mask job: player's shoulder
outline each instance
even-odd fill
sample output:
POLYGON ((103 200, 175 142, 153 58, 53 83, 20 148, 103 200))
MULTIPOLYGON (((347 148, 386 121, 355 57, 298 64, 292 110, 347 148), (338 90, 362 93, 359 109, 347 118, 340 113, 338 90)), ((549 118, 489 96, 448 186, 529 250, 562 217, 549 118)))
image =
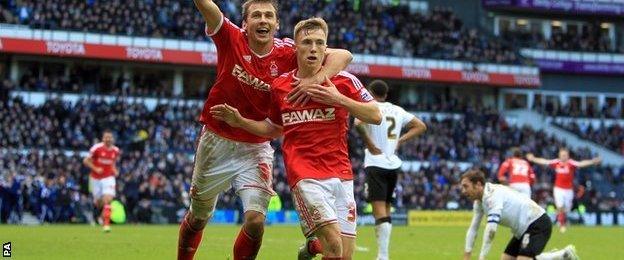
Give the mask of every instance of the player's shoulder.
POLYGON ((112 147, 112 151, 113 149, 116 153, 120 153, 121 152, 120 148, 114 145, 112 147))
POLYGON ((341 71, 333 77, 331 79, 332 83, 336 84, 334 85, 341 84, 350 85, 354 87, 358 90, 364 87, 360 80, 354 75, 348 72, 343 70, 344 71, 341 71))
POLYGON ((90 149, 91 152, 94 152, 103 148, 106 145, 102 142, 101 142, 94 144, 90 149))
POLYGON ((272 89, 279 89, 284 87, 285 86, 290 86, 290 84, 293 80, 294 78, 294 74, 296 70, 293 70, 282 74, 273 80, 271 84, 272 89))
POLYGON ((281 38, 283 39, 278 38, 274 38, 273 41, 274 50, 277 50, 278 53, 291 53, 294 51, 294 47, 295 45, 294 40, 293 40, 289 38, 281 38))

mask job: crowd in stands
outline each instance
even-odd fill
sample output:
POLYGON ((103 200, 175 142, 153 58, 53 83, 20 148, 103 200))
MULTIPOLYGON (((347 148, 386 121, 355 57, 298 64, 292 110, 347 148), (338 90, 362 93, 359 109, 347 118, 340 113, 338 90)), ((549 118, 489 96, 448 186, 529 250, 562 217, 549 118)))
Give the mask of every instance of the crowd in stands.
POLYGON ((534 103, 533 109, 548 116, 572 117, 579 118, 583 117, 586 118, 595 118, 618 119, 624 118, 624 111, 622 108, 618 108, 615 103, 605 103, 602 108, 599 108, 597 104, 588 102, 584 110, 579 102, 571 100, 566 105, 562 105, 557 102, 546 101, 543 106, 540 101, 534 103))
MULTIPOLYGON (((402 5, 384 4, 378 1, 365 1, 333 0, 331 1, 282 1, 279 16, 281 20, 281 36, 292 37, 293 26, 297 21, 314 16, 322 17, 329 22, 330 33, 328 42, 330 46, 348 49, 353 53, 387 55, 406 57, 426 57, 440 59, 454 59, 481 62, 512 63, 517 64, 522 62, 510 45, 493 37, 489 37, 475 28, 467 28, 451 9, 444 7, 432 7, 429 12, 421 13, 402 5)), ((5 22, 25 25, 35 28, 63 30, 72 30, 110 34, 187 39, 188 40, 205 40, 203 19, 191 1, 161 0, 104 1, 100 0, 76 1, 53 0, 49 1, 17 0, 9 0, 0 5, 0 22, 5 22)), ((223 13, 237 24, 242 24, 241 11, 241 1, 216 1, 223 13)))
POLYGON ((103 72, 101 67, 95 67, 89 68, 76 65, 69 68, 69 72, 67 75, 62 71, 45 71, 41 77, 33 72, 39 70, 38 66, 33 68, 21 76, 17 84, 7 80, 1 83, 3 88, 8 89, 17 89, 16 85, 22 90, 50 92, 76 92, 90 94, 98 93, 119 96, 137 96, 168 97, 172 97, 172 83, 160 78, 156 73, 144 74, 137 74, 130 78, 126 78, 121 75, 114 77, 111 73, 103 72))
POLYGON ((580 138, 590 140, 598 144, 606 147, 620 154, 624 155, 624 127, 618 124, 614 124, 609 126, 603 125, 596 127, 588 123, 583 123, 572 122, 565 124, 556 124, 559 126, 579 136, 580 138))
MULTIPOLYGON (((116 143, 123 151, 119 165, 121 174, 118 180, 117 197, 125 206, 130 222, 166 223, 178 221, 188 204, 188 192, 192 170, 193 144, 200 128, 195 121, 201 107, 185 104, 161 104, 150 110, 144 103, 132 103, 122 99, 108 103, 98 99, 82 99, 72 104, 51 97, 42 105, 32 105, 15 98, 0 102, 0 148, 0 193, 2 197, 2 222, 15 221, 27 210, 44 222, 68 221, 85 222, 93 221, 91 201, 88 191, 88 171, 82 164, 82 159, 90 146, 96 142, 104 128, 112 129, 117 139, 116 143)), ((405 160, 427 162, 421 168, 409 168, 400 178, 397 193, 397 208, 402 209, 447 209, 470 208, 470 202, 460 198, 458 180, 464 169, 453 163, 464 162, 485 170, 492 178, 510 146, 519 146, 525 151, 549 158, 555 158, 558 147, 565 145, 554 138, 526 127, 509 126, 495 109, 469 107, 457 118, 423 117, 429 129, 426 134, 402 146, 399 152, 405 160)), ((361 210, 365 205, 363 191, 362 143, 352 130, 349 136, 351 154, 355 176, 355 193, 361 210)), ((589 186, 596 177, 615 185, 624 183, 624 168, 605 167, 586 168, 580 172, 579 183, 589 186)), ((285 174, 279 143, 274 141, 276 149, 274 176, 274 188, 281 198, 285 209, 293 209, 285 174)), ((543 205, 552 202, 551 188, 552 171, 536 166, 539 177, 534 198, 543 205)), ((589 188, 587 208, 606 210, 610 207, 624 207, 620 196, 615 204, 604 204, 602 198, 608 195, 589 188)), ((220 197, 219 208, 235 209, 241 205, 230 190, 220 197)), ((593 155, 586 149, 574 151, 574 158, 589 158, 593 155)))
POLYGON ((501 33, 502 37, 508 42, 513 42, 518 47, 527 47, 539 49, 561 50, 566 51, 595 52, 624 52, 624 47, 617 48, 612 43, 607 31, 601 29, 601 24, 598 22, 586 23, 582 31, 574 30, 570 29, 564 32, 560 27, 552 29, 550 38, 547 40, 542 32, 534 30, 529 31, 523 30, 506 30, 501 33))

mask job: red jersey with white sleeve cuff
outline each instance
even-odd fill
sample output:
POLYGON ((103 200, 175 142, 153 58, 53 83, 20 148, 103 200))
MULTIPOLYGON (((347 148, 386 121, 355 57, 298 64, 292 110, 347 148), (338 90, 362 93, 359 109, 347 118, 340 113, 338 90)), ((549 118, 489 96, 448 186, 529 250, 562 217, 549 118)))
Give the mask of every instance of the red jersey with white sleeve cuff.
MULTIPOLYGON (((282 147, 286 169, 288 185, 292 188, 302 179, 312 179, 321 180, 333 178, 339 178, 343 180, 352 180, 353 176, 351 163, 348 153, 347 137, 349 113, 346 108, 339 106, 331 106, 311 101, 304 106, 292 107, 286 100, 286 96, 292 88, 291 84, 297 71, 293 71, 283 75, 274 81, 272 85, 272 105, 269 115, 269 119, 272 123, 283 127, 283 133, 284 137, 282 147)), ((373 98, 359 80, 350 73, 343 71, 330 79, 339 92, 351 99, 361 102, 372 102, 373 98)))
POLYGON ((534 177, 534 173, 532 168, 528 161, 520 158, 513 157, 505 160, 501 165, 499 169, 498 174, 499 178, 504 177, 509 173, 508 184, 516 183, 524 183, 531 184, 534 177))
POLYGON ((115 165, 120 154, 120 149, 115 146, 107 147, 103 142, 93 145, 89 151, 89 156, 92 160, 92 164, 96 167, 100 168, 103 170, 101 174, 99 174, 91 170, 90 175, 93 179, 101 179, 113 176, 115 176, 114 169, 115 165))
POLYGON ((255 120, 265 120, 270 104, 270 83, 280 75, 296 68, 296 57, 294 49, 294 42, 290 39, 274 39, 272 50, 264 55, 257 55, 250 49, 245 31, 234 24, 222 15, 221 22, 212 33, 206 30, 206 34, 211 37, 216 46, 218 56, 217 67, 217 77, 205 103, 200 118, 200 122, 206 125, 210 130, 223 137, 231 140, 250 143, 260 143, 270 140, 252 134, 240 128, 234 128, 222 121, 213 119, 209 111, 212 106, 226 103, 238 109, 242 116, 255 120))
POLYGON ((559 188, 566 189, 572 189, 573 187, 574 176, 577 168, 578 168, 578 162, 574 160, 570 159, 564 162, 558 159, 554 159, 549 162, 549 167, 553 169, 556 173, 555 180, 555 184, 554 186, 559 188))

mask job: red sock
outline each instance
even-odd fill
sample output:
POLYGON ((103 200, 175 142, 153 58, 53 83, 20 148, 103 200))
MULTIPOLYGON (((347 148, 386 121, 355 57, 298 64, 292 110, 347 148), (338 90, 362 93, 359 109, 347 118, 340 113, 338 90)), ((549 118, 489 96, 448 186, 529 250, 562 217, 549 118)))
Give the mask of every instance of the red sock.
POLYGON ((319 239, 308 240, 308 252, 312 255, 314 255, 322 253, 322 246, 319 239))
POLYGON ((103 211, 103 218, 104 226, 106 226, 110 224, 111 208, 111 206, 107 204, 107 205, 104 206, 103 211))
POLYGON ((560 212, 557 217, 558 223, 559 221, 560 226, 565 226, 567 221, 566 214, 564 212, 560 212))
POLYGON ((197 249, 200 243, 202 238, 203 230, 194 230, 189 224, 187 220, 188 212, 180 225, 178 245, 178 260, 192 260, 197 249))
POLYGON ((322 260, 342 260, 342 257, 322 257, 322 260))
POLYGON ((240 231, 235 242, 233 252, 234 260, 240 260, 255 259, 259 251, 262 242, 262 238, 254 239, 245 231, 242 226, 240 231))

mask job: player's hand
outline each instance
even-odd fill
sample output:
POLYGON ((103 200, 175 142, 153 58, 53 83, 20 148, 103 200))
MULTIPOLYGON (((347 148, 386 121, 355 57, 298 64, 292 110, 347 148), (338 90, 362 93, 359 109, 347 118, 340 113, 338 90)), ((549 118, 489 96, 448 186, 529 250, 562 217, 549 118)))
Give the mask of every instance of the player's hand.
POLYGON ((115 166, 113 169, 114 176, 117 177, 119 176, 119 172, 117 168, 115 166))
POLYGON ((103 173, 103 169, 99 167, 95 167, 94 166, 93 171, 98 174, 102 174, 103 173))
POLYGON ((314 84, 311 85, 307 92, 312 98, 313 101, 324 104, 329 105, 342 105, 345 96, 340 93, 335 86, 326 76, 325 81, 325 86, 314 84))
POLYGON ((535 158, 535 157, 532 153, 528 153, 526 156, 526 159, 530 161, 534 160, 535 158))
POLYGON ((368 147, 369 152, 373 155, 377 155, 382 154, 382 151, 380 149, 373 145, 373 146, 368 147))
POLYGON ((466 260, 470 260, 471 258, 471 252, 464 252, 463 259, 466 260))
POLYGON ((233 127, 241 127, 243 120, 243 118, 237 109, 224 103, 225 104, 216 105, 210 108, 210 113, 213 118, 226 122, 229 125, 233 127))
POLYGON ((595 158, 594 157, 593 161, 595 165, 597 165, 601 164, 602 160, 600 156, 599 156, 595 158))
POLYGON ((321 84, 322 80, 317 79, 317 76, 306 78, 300 78, 294 77, 295 80, 290 84, 295 87, 288 93, 287 98, 287 102, 294 106, 304 106, 312 98, 308 93, 307 95, 307 90, 314 84, 321 84))

